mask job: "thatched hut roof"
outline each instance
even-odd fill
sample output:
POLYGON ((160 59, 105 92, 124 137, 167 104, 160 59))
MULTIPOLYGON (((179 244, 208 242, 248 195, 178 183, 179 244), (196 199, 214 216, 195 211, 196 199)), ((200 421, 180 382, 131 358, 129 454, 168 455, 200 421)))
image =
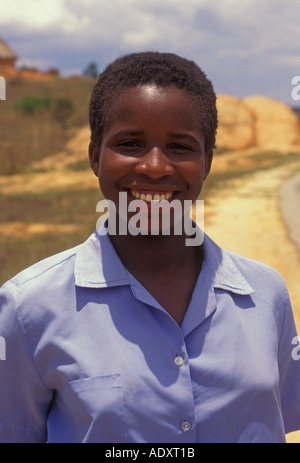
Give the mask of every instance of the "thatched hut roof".
POLYGON ((8 46, 4 40, 0 38, 0 60, 3 59, 17 59, 17 56, 12 49, 8 46))

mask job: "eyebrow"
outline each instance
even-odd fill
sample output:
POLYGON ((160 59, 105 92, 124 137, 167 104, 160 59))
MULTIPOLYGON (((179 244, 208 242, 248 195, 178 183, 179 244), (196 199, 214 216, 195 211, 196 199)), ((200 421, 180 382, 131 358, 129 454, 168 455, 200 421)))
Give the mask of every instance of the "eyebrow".
POLYGON ((113 135, 114 139, 115 137, 124 136, 136 136, 141 135, 145 132, 137 130, 120 130, 120 131, 114 134, 113 135))
MULTIPOLYGON (((187 139, 194 143, 199 143, 199 142, 196 137, 190 134, 186 133, 175 132, 173 133, 169 133, 168 136, 174 138, 178 140, 187 139)), ((129 130, 123 129, 125 130, 121 130, 111 136, 113 136, 113 138, 117 138, 121 136, 137 136, 144 135, 144 132, 141 130, 129 130)))
POLYGON ((169 135, 174 138, 179 139, 188 139, 194 142, 194 143, 198 143, 198 141, 195 137, 190 134, 186 133, 179 133, 175 132, 177 133, 170 133, 169 135))

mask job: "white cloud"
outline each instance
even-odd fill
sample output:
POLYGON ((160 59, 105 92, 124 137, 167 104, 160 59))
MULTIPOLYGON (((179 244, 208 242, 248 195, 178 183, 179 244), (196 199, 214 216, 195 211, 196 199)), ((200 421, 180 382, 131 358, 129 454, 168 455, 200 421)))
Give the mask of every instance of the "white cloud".
POLYGON ((298 72, 300 75, 300 55, 299 55, 279 54, 277 56, 272 57, 272 62, 277 65, 298 68, 298 72))
POLYGON ((145 49, 156 49, 176 52, 197 61, 206 71, 211 78, 221 84, 234 89, 263 83, 257 76, 277 75, 279 80, 281 75, 289 73, 293 75, 299 71, 299 55, 300 31, 299 25, 300 5, 298 0, 182 0, 0 0, 0 17, 1 35, 7 33, 10 44, 23 59, 42 59, 65 71, 82 68, 89 61, 97 61, 100 67, 123 53, 145 49))
POLYGON ((6 1, 0 0, 0 9, 1 13, 0 18, 0 24, 5 24, 10 22, 32 28, 32 29, 46 27, 61 20, 65 13, 64 6, 64 0, 22 0, 6 1))

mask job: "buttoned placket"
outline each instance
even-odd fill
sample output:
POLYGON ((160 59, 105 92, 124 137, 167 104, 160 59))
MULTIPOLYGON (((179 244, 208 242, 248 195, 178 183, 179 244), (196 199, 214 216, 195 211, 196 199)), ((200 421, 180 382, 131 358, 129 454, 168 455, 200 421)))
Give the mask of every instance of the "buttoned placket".
POLYGON ((182 416, 182 420, 177 424, 180 424, 181 431, 184 433, 187 440, 187 442, 194 442, 196 433, 196 426, 194 408, 194 401, 193 390, 191 380, 188 356, 187 352, 185 347, 185 353, 182 348, 180 354, 176 353, 174 360, 175 367, 179 369, 179 377, 184 381, 189 383, 189 386, 183 389, 185 395, 188 396, 189 405, 186 409, 186 413, 182 416), (189 394, 186 392, 189 391, 189 394))
POLYGON ((172 335, 170 329, 170 351, 172 351, 170 355, 170 361, 178 371, 177 389, 179 391, 176 398, 178 402, 178 422, 173 424, 182 434, 182 441, 187 443, 196 442, 196 428, 194 406, 194 398, 190 372, 188 354, 183 333, 181 329, 175 321, 169 314, 137 280, 129 273, 129 278, 131 285, 131 290, 135 298, 144 303, 151 306, 151 310, 155 309, 160 311, 163 316, 168 317, 172 323, 172 335), (172 346, 176 338, 177 349, 172 350, 172 346))

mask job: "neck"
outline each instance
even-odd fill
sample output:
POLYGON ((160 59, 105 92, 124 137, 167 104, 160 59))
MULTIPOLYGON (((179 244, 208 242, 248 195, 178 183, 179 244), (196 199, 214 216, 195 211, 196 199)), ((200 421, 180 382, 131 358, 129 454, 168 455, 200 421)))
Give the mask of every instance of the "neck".
POLYGON ((124 265, 133 275, 141 273, 157 274, 162 275, 177 271, 186 264, 189 265, 196 258, 200 264, 202 259, 202 246, 186 246, 184 235, 162 236, 148 236, 140 235, 136 236, 126 235, 112 235, 110 239, 116 251, 124 265))

